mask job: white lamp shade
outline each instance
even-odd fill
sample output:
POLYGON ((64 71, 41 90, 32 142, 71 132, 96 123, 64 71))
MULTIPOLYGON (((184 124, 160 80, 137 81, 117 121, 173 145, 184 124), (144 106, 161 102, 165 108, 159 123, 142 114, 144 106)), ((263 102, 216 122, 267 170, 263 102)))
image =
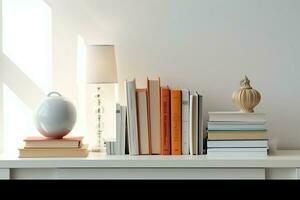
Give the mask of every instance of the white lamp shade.
POLYGON ((116 83, 117 81, 116 59, 115 57, 114 46, 112 45, 87 45, 86 52, 86 79, 87 83, 93 84, 102 83, 116 83))

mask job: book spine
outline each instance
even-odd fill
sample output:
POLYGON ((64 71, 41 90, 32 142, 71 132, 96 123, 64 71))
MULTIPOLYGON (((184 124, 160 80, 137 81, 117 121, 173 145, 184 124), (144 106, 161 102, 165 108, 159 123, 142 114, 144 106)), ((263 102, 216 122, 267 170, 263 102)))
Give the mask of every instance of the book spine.
POLYGON ((146 155, 150 154, 149 141, 149 123, 148 116, 147 97, 147 93, 146 89, 137 89, 136 92, 137 108, 138 124, 139 140, 139 144, 140 154, 142 155, 146 155))
POLYGON ((190 155, 193 155, 194 151, 193 153, 193 95, 190 95, 189 116, 189 149, 190 155))
POLYGON ((120 108, 121 114, 121 127, 120 144, 120 155, 125 155, 125 151, 126 147, 125 148, 126 142, 126 114, 127 110, 126 106, 121 106, 121 110, 120 108))
POLYGON ((121 154, 120 150, 121 140, 121 108, 120 104, 116 104, 116 144, 117 142, 116 147, 116 153, 117 155, 121 154))
POLYGON ((198 154, 201 155, 203 154, 204 147, 203 143, 204 137, 204 132, 203 128, 204 130, 203 123, 203 97, 200 95, 198 95, 198 137, 199 141, 198 146, 198 154))
POLYGON ((160 154, 160 104, 160 80, 158 77, 158 80, 151 80, 147 79, 147 87, 148 97, 149 111, 150 121, 149 119, 150 129, 149 127, 151 142, 151 149, 150 147, 151 154, 160 154))
POLYGON ((128 125, 129 153, 131 155, 138 155, 139 153, 139 147, 138 143, 139 139, 138 136, 137 117, 137 113, 136 106, 137 108, 136 99, 136 86, 135 81, 129 81, 131 82, 127 82, 127 86, 126 89, 127 93, 126 95, 127 99, 128 117, 128 125))
POLYGON ((160 133, 161 137, 160 152, 161 155, 170 155, 171 153, 171 142, 170 123, 170 89, 168 88, 162 88, 161 91, 161 129, 160 133))
POLYGON ((181 116, 181 90, 172 90, 171 93, 171 151, 172 155, 181 155, 182 153, 182 139, 181 130, 182 132, 181 125, 182 121, 181 116))
POLYGON ((189 153, 189 117, 189 97, 190 95, 188 90, 182 90, 182 154, 184 155, 188 155, 189 153))

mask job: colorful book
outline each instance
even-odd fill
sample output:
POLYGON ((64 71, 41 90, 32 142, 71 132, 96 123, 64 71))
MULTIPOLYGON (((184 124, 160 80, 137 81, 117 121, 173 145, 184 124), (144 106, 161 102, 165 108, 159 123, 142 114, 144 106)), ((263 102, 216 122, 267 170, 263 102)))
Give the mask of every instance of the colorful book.
POLYGON ((208 140, 237 140, 250 139, 248 140, 254 139, 252 140, 259 139, 268 139, 267 132, 265 131, 209 131, 208 134, 208 140))
POLYGON ((151 80, 147 79, 147 85, 148 95, 149 101, 148 99, 149 106, 150 124, 151 144, 151 148, 152 154, 160 154, 160 80, 159 78, 156 80, 151 80))
POLYGON ((262 147, 267 148, 268 146, 268 140, 264 139, 265 140, 209 140, 207 144, 208 148, 260 148, 262 147))
POLYGON ((182 153, 182 141, 181 139, 182 135, 181 130, 182 132, 181 122, 182 124, 181 113, 181 90, 179 90, 173 89, 175 90, 171 90, 171 154, 174 155, 181 155, 182 153))
POLYGON ((160 154, 163 155, 170 155, 171 153, 171 136, 170 113, 170 90, 168 87, 164 87, 162 88, 161 89, 161 104, 160 102, 161 108, 161 132, 161 145, 160 154))
POLYGON ((62 139, 54 139, 43 137, 27 137, 25 140, 24 138, 25 146, 24 148, 60 148, 80 148, 82 144, 82 141, 83 137, 66 137, 62 139))
POLYGON ((224 130, 231 131, 229 130, 236 131, 249 131, 253 130, 262 131, 266 131, 267 129, 265 124, 235 124, 237 125, 229 124, 212 124, 208 123, 208 129, 209 131, 220 130, 224 130))
POLYGON ((140 154, 145 155, 146 155, 150 154, 151 150, 150 137, 149 126, 149 122, 148 115, 149 117, 148 110, 148 103, 147 90, 145 89, 137 89, 136 91, 137 105, 138 126, 139 138, 139 144, 140 154))

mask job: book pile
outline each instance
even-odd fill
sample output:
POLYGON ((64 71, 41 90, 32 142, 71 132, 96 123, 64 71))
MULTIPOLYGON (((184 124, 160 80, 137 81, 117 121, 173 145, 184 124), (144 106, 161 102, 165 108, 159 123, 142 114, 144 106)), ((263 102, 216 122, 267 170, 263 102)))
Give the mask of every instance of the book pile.
POLYGON ((24 148, 19 149, 19 157, 22 158, 31 158, 54 157, 87 157, 88 155, 88 151, 87 146, 82 143, 82 137, 66 137, 62 139, 53 139, 42 137, 29 137, 24 140, 25 144, 24 148))
POLYGON ((137 89, 135 80, 125 82, 126 98, 126 106, 117 105, 116 111, 117 115, 116 128, 117 126, 116 142, 106 142, 108 148, 106 153, 110 154, 123 155, 127 153, 131 155, 150 155, 154 154, 167 155, 196 155, 203 154, 203 97, 196 92, 192 93, 186 89, 171 89, 168 87, 161 87, 160 83, 160 79, 154 80, 147 79, 147 88, 137 89))
POLYGON ((263 113, 252 113, 230 112, 209 112, 208 133, 207 154, 213 156, 243 156, 247 157, 251 156, 256 157, 263 157, 267 156, 268 144, 266 122, 266 115, 263 113))

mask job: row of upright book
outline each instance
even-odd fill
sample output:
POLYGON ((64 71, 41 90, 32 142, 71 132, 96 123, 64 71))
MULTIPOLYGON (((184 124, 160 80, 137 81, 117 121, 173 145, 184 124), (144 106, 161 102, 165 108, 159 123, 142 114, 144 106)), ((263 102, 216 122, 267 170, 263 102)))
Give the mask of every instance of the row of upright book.
POLYGON ((147 88, 137 88, 135 80, 125 81, 126 101, 126 106, 116 105, 116 141, 110 141, 106 142, 107 149, 107 153, 121 155, 127 154, 134 155, 149 155, 153 154, 168 155, 198 155, 203 154, 203 142, 204 138, 203 123, 203 97, 196 92, 192 93, 186 89, 172 89, 167 86, 161 88, 160 79, 154 80, 147 79, 147 88))

